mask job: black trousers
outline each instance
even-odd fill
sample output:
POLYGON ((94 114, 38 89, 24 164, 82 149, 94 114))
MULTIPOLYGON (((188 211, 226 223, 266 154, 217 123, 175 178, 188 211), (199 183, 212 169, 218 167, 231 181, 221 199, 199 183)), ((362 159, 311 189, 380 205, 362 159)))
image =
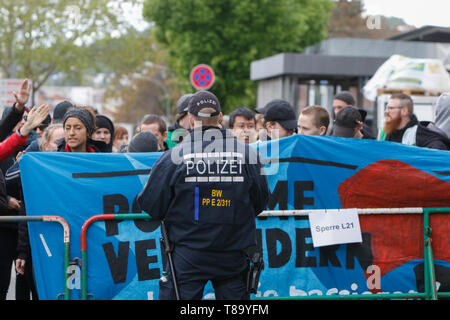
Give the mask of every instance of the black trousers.
POLYGON ((35 283, 34 274, 31 257, 26 261, 24 273, 23 275, 19 274, 16 275, 16 300, 30 300, 30 292, 31 294, 32 300, 38 300, 38 296, 36 287, 35 283))
MULTIPOLYGON (((179 292, 182 300, 200 300, 203 295, 204 288, 207 282, 211 281, 214 288, 215 294, 217 300, 249 300, 250 296, 247 290, 246 280, 244 276, 247 269, 247 258, 244 252, 202 252, 191 250, 185 247, 175 246, 172 254, 179 292)), ((174 285, 170 269, 168 265, 165 266, 168 273, 166 282, 159 281, 159 300, 176 300, 174 285)))
POLYGON ((11 278, 11 271, 12 265, 16 257, 16 253, 18 234, 17 229, 15 229, 4 227, 0 227, 0 300, 6 300, 8 290, 11 278))

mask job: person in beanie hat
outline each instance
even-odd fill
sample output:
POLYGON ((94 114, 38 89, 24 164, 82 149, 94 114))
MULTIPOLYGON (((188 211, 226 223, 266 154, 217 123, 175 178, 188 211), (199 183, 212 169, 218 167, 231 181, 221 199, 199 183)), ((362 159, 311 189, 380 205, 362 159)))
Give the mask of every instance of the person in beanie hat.
POLYGON ((103 141, 107 144, 109 152, 112 152, 113 146, 114 129, 114 125, 113 123, 107 116, 98 114, 96 116, 96 128, 93 134, 91 139, 99 141, 103 141))
POLYGON ((65 138, 61 140, 58 145, 58 152, 108 152, 108 147, 105 142, 93 140, 91 139, 95 126, 95 115, 91 108, 85 107, 80 107, 74 106, 65 113, 63 120, 63 125, 65 134, 65 138))
POLYGON ((342 109, 347 106, 355 106, 356 102, 352 94, 348 91, 341 91, 334 96, 333 101, 333 117, 335 120, 338 113, 341 109, 342 109))
POLYGON ((177 102, 177 111, 176 120, 168 129, 168 136, 165 142, 166 142, 169 149, 172 148, 180 142, 182 141, 183 137, 187 134, 190 127, 189 121, 187 116, 188 112, 188 105, 189 101, 193 94, 183 94, 177 102))
POLYGON ((74 105, 71 102, 67 101, 62 101, 56 105, 53 112, 53 116, 52 123, 62 123, 64 116, 68 109, 74 105))
POLYGON ((130 143, 128 145, 128 152, 157 152, 158 150, 158 140, 156 136, 151 132, 149 131, 145 131, 139 133, 131 139, 130 143))

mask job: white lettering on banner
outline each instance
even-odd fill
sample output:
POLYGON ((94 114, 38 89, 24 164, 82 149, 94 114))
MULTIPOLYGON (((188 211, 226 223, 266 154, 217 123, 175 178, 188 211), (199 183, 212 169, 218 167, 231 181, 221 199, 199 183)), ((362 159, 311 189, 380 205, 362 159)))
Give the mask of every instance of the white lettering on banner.
POLYGON ((309 214, 309 219, 313 244, 314 247, 318 247, 338 244, 362 242, 362 237, 357 209, 341 209, 339 210, 324 210, 324 212, 315 212, 309 214))
MULTIPOLYGON (((337 288, 330 288, 325 292, 319 289, 313 289, 308 291, 308 292, 304 290, 298 289, 294 286, 289 286, 289 296, 320 296, 327 295, 325 296, 336 295, 350 295, 361 294, 368 295, 375 294, 369 291, 364 291, 360 293, 357 292, 359 286, 355 283, 351 283, 351 287, 352 293, 350 290, 344 289, 339 291, 337 288)), ((380 292, 378 293, 387 294, 394 293, 399 294, 403 294, 404 292, 400 291, 388 292, 380 292)), ((410 290, 406 293, 419 293, 414 290, 410 290)), ((255 295, 260 298, 260 295, 255 295)))
POLYGON ((48 257, 52 257, 52 254, 47 244, 43 235, 44 234, 39 234, 40 238, 46 252, 48 257))

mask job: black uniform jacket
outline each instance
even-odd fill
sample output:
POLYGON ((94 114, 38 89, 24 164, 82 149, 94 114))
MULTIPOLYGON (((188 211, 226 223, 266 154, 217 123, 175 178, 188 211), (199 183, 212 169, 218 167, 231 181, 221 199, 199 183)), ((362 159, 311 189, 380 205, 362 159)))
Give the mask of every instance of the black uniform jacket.
POLYGON ((241 250, 256 245, 255 217, 265 209, 269 195, 267 178, 263 173, 256 151, 251 147, 238 141, 229 130, 212 127, 205 127, 191 131, 184 141, 163 154, 153 166, 147 184, 135 199, 135 205, 157 219, 165 219, 170 242, 193 249, 219 252, 241 250))

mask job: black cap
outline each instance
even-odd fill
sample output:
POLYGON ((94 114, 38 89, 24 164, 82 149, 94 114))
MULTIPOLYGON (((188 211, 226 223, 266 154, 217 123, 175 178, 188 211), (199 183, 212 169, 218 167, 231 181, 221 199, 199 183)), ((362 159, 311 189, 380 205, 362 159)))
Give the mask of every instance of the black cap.
POLYGON ((177 113, 179 114, 188 112, 188 106, 190 98, 194 95, 192 94, 185 94, 181 96, 177 102, 177 113))
POLYGON ((297 127, 297 119, 294 110, 292 106, 289 102, 281 99, 276 99, 271 101, 266 105, 267 109, 265 111, 264 117, 266 121, 275 121, 279 123, 283 128, 290 130, 295 130, 297 127))
POLYGON ((255 109, 255 112, 261 114, 265 114, 265 113, 271 106, 281 104, 286 104, 290 105, 288 102, 282 99, 274 99, 270 101, 263 107, 260 107, 255 109))
POLYGON ((355 107, 350 106, 346 106, 339 111, 336 117, 334 124, 333 131, 332 135, 339 137, 354 137, 354 130, 358 125, 362 123, 362 119, 361 114, 355 107))
POLYGON ((212 117, 220 114, 221 110, 220 104, 216 96, 212 93, 208 91, 199 91, 192 96, 189 101, 188 108, 188 112, 196 116, 201 117, 212 117), (216 111, 212 113, 205 113, 199 112, 205 108, 212 108, 216 111))

